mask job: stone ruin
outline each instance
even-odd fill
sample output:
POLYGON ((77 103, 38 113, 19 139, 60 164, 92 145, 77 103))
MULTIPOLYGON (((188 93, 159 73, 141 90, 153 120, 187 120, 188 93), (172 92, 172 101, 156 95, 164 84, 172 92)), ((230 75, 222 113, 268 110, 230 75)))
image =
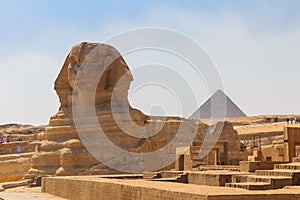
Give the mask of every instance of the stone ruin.
MULTIPOLYGON (((300 128, 295 126, 285 127, 284 134, 284 139, 287 163, 282 162, 240 161, 247 160, 247 152, 241 151, 241 144, 237 132, 233 127, 233 123, 228 122, 216 124, 215 129, 222 128, 221 135, 205 158, 199 158, 199 149, 203 147, 204 138, 213 133, 211 126, 200 121, 175 117, 151 117, 131 107, 128 101, 128 90, 133 77, 126 63, 117 50, 107 44, 87 43, 82 43, 72 48, 55 83, 55 88, 61 104, 58 113, 51 118, 41 142, 35 141, 23 149, 27 152, 17 156, 10 151, 15 144, 4 144, 3 153, 0 157, 1 164, 0 182, 24 179, 24 173, 31 167, 25 179, 29 179, 36 176, 53 175, 61 176, 70 175, 91 175, 100 174, 104 176, 49 177, 36 179, 36 185, 42 185, 42 191, 69 199, 119 199, 123 198, 134 199, 148 198, 153 199, 177 198, 188 199, 238 199, 242 198, 249 199, 273 199, 275 194, 279 199, 298 199, 299 192, 291 193, 289 186, 300 185, 300 164, 299 159, 300 139, 298 135, 300 128), (144 171, 143 175, 139 174, 129 175, 111 168, 94 157, 84 146, 73 116, 75 99, 77 98, 86 100, 86 95, 91 88, 89 80, 76 83, 77 78, 81 72, 81 67, 85 61, 101 71, 108 62, 109 63, 95 90, 94 101, 85 101, 89 104, 93 104, 96 114, 97 124, 90 124, 91 115, 80 115, 81 128, 87 128, 87 133, 94 133, 100 124, 107 138, 119 148, 129 152, 140 153, 152 152, 162 148, 174 140, 179 132, 182 136, 175 142, 171 152, 163 152, 153 160, 132 160, 141 166, 154 165, 162 159, 168 159, 179 151, 182 155, 174 162, 159 171, 152 172, 144 171), (130 131, 136 132, 144 137, 135 137, 130 135, 118 125, 122 124, 130 131), (193 139, 188 147, 182 147, 181 142, 187 141, 192 137, 193 139), (265 190, 260 193, 234 189, 241 188, 249 190, 265 190), (218 186, 219 188, 198 187, 194 189, 195 185, 218 186), (118 91, 118 99, 113 99, 114 91, 118 91), (144 128, 141 132, 136 131, 136 126, 144 128), (274 192, 274 189, 283 188, 287 188, 274 192), (115 102, 116 110, 111 110, 115 102), (32 153, 34 145, 37 145, 34 153, 32 153), (111 58, 118 58, 110 63, 111 58), (178 182, 169 184, 165 182, 178 182), (133 181, 129 179, 141 179, 133 181), (177 183, 189 183, 180 185, 177 183)), ((84 113, 89 107, 84 105, 80 110, 84 113)), ((109 155, 113 152, 102 151, 98 153, 109 155)), ((127 161, 120 161, 121 166, 127 161)), ((2 184, 0 191, 5 188, 2 184)), ((92 73, 91 80, 95 78, 92 73)), ((105 142, 100 144, 106 146, 105 142)))
MULTIPOLYGON (((75 91, 75 81, 76 77, 80 71, 80 66, 86 62, 90 63, 102 69, 111 57, 118 57, 111 62, 98 83, 95 96, 95 109, 97 119, 109 140, 120 148, 130 152, 141 153, 153 152, 163 147, 172 141, 180 128, 182 136, 181 140, 191 137, 192 133, 197 133, 193 144, 200 145, 210 126, 197 120, 190 120, 178 117, 151 117, 130 106, 128 100, 128 90, 133 77, 125 61, 116 49, 111 46, 104 44, 83 42, 73 47, 68 55, 58 76, 55 82, 55 88, 60 101, 60 107, 58 113, 51 117, 49 125, 46 129, 46 140, 41 143, 36 149, 32 159, 32 167, 28 174, 41 175, 49 174, 55 175, 106 174, 121 173, 100 162, 86 149, 80 139, 75 126, 72 111, 74 92, 79 96, 88 89, 87 82, 80 83, 84 90, 75 91), (155 135, 146 138, 133 137, 122 130, 116 123, 117 121, 130 128, 129 120, 140 127, 145 127, 152 124, 152 128, 147 128, 145 135, 150 134, 164 121, 161 130, 155 135), (111 104, 114 89, 118 91, 118 99, 116 103, 118 108, 117 113, 112 113, 111 104), (87 56, 93 51, 97 56, 87 56), (122 84, 117 84, 122 77, 122 84), (126 109, 130 113, 126 116, 126 109)), ((230 161, 225 164, 237 164, 242 159, 240 148, 240 141, 236 132, 229 123, 225 122, 225 128, 222 132, 219 142, 226 142, 226 158, 230 161)), ((164 169, 170 169, 175 168, 175 163, 172 163, 164 169)), ((150 164, 155 164, 155 161, 146 161, 150 164)), ((97 129, 93 127, 90 131, 92 132, 97 129)), ((176 153, 176 147, 171 151, 176 153)), ((163 159, 170 155, 164 155, 163 159)))

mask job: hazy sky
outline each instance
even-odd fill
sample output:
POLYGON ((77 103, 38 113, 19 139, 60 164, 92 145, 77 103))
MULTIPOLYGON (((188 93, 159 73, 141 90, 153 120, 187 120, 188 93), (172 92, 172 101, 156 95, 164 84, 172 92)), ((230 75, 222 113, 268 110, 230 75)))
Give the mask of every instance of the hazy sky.
MULTIPOLYGON (((50 116, 56 113, 60 104, 53 88, 55 80, 67 54, 72 46, 82 41, 96 41, 100 42, 120 32, 140 27, 162 27, 176 30, 192 38, 205 48, 222 76, 225 92, 249 115, 284 113, 300 113, 300 95, 298 91, 300 70, 300 1, 295 0, 267 1, 259 0, 247 1, 215 0, 205 1, 198 0, 192 1, 173 0, 165 1, 155 0, 147 1, 68 1, 7 0, 0 0, 0 23, 1 27, 0 36, 1 43, 0 54, 0 85, 1 89, 0 124, 13 122, 35 124, 47 124, 50 116)), ((135 106, 145 111, 149 110, 149 102, 141 103, 144 96, 129 99, 135 106)), ((205 95, 198 101, 199 105, 209 96, 205 95)), ((176 108, 170 110, 166 114, 176 114, 176 108)), ((134 62, 128 56, 127 61, 129 66, 134 62)))

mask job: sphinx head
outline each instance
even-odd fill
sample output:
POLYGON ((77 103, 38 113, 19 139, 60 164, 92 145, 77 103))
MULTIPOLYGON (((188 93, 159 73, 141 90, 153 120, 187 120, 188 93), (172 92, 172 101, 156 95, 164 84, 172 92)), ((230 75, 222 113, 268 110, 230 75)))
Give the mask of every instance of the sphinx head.
MULTIPOLYGON (((75 83, 82 88, 88 90, 89 88, 88 80, 94 80, 97 73, 90 73, 83 79, 78 80, 78 75, 82 72, 84 68, 88 68, 91 71, 97 72, 101 71, 101 77, 97 80, 98 82, 95 96, 96 104, 100 104, 105 101, 106 103, 110 100, 112 91, 116 89, 121 90, 126 97, 127 102, 127 93, 130 83, 133 79, 129 69, 126 63, 118 51, 112 46, 105 44, 84 42, 77 45, 73 46, 65 61, 62 69, 55 83, 55 89, 60 99, 61 105, 60 110, 70 112, 72 104, 72 95, 74 91, 75 83), (118 83, 122 79, 122 84, 118 83)), ((124 99, 125 97, 120 97, 124 99)))

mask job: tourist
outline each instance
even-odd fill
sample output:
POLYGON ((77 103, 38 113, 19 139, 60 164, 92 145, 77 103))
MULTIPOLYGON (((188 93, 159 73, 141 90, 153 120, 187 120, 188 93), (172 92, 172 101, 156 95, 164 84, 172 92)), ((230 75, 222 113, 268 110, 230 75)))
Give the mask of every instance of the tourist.
POLYGON ((17 152, 19 154, 21 154, 21 148, 19 144, 17 144, 17 148, 16 146, 17 152))
POLYGON ((0 143, 3 144, 4 142, 4 140, 2 136, 0 138, 0 143))
POLYGON ((289 123, 289 118, 286 119, 287 123, 288 125, 289 123))
POLYGON ((275 121, 276 124, 278 121, 278 117, 276 116, 274 121, 275 121))
POLYGON ((10 141, 10 136, 8 135, 6 139, 6 142, 9 143, 10 141))

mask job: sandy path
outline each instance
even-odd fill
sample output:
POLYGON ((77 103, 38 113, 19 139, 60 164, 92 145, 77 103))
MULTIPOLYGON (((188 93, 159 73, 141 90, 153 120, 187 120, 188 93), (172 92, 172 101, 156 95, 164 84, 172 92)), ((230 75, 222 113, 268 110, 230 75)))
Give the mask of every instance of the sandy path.
POLYGON ((41 193, 41 188, 39 187, 30 188, 26 187, 17 187, 19 188, 8 189, 3 192, 0 193, 0 198, 6 200, 47 200, 64 200, 64 199, 48 194, 45 193, 41 193))

